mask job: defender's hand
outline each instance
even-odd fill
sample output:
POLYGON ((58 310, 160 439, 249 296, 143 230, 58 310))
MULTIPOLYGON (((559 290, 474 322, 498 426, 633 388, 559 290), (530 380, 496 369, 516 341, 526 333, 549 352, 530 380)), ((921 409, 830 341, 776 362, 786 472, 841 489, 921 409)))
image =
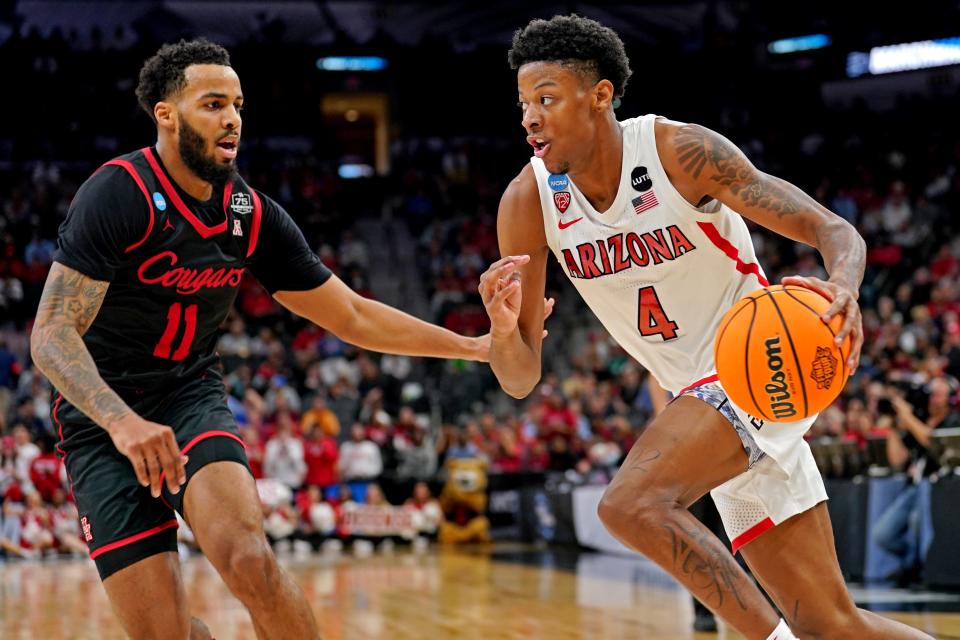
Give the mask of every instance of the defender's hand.
MULTIPOLYGON (((476 360, 482 362, 489 362, 489 352, 492 340, 491 334, 489 333, 475 338, 477 345, 478 356, 476 360)), ((544 322, 552 314, 555 304, 555 298, 544 298, 544 322)), ((548 336, 548 330, 544 329, 542 335, 544 339, 548 336)))
POLYGON ((519 267, 530 260, 529 255, 507 256, 494 263, 481 275, 478 289, 491 322, 491 337, 505 337, 516 329, 522 301, 521 285, 519 267))
POLYGON ((166 483, 170 493, 177 494, 186 480, 185 468, 188 458, 180 454, 173 431, 170 427, 151 422, 131 413, 112 424, 107 429, 118 451, 128 458, 133 466, 140 484, 145 487, 149 486, 153 497, 159 497, 162 489, 162 474, 166 474, 166 483))
POLYGON ((851 372, 855 370, 859 363, 863 339, 863 333, 861 312, 857 301, 860 294, 856 289, 844 283, 823 280, 813 277, 789 276, 781 280, 782 285, 797 285, 816 291, 832 302, 826 313, 821 316, 822 321, 828 323, 836 314, 841 314, 845 317, 843 324, 835 339, 835 344, 840 347, 847 335, 851 336, 851 350, 847 361, 847 365, 851 372))

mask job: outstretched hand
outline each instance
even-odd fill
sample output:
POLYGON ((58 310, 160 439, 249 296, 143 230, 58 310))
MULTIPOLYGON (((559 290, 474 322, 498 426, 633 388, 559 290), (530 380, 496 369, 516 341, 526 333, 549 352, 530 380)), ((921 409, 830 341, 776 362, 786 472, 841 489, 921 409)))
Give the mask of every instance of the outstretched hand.
POLYGON ((531 260, 527 254, 518 256, 508 256, 495 262, 481 275, 478 290, 491 323, 491 334, 500 337, 510 335, 517 326, 522 303, 521 275, 519 268, 531 260))
MULTIPOLYGON (((489 352, 492 340, 492 332, 477 338, 478 344, 478 352, 482 355, 477 359, 482 362, 489 362, 489 352)), ((544 298, 544 322, 549 318, 553 311, 555 306, 555 298, 544 298)), ((544 339, 549 335, 548 329, 544 329, 542 335, 544 339)))

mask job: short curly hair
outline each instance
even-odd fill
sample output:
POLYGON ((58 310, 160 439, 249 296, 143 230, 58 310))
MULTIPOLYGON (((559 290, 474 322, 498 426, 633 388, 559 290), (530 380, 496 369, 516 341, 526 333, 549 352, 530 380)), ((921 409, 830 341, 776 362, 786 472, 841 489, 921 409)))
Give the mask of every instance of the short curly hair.
POLYGON ((193 64, 212 64, 230 66, 230 58, 226 48, 202 38, 192 40, 181 40, 177 43, 163 45, 156 54, 146 61, 140 71, 136 95, 141 106, 155 122, 154 109, 155 105, 182 90, 186 84, 185 69, 193 64))
POLYGON ((615 31, 591 19, 572 14, 568 16, 557 15, 549 20, 534 19, 525 27, 515 32, 507 58, 512 70, 531 62, 556 62, 592 76, 597 80, 607 79, 614 85, 614 97, 622 97, 628 80, 632 73, 623 43, 615 31))

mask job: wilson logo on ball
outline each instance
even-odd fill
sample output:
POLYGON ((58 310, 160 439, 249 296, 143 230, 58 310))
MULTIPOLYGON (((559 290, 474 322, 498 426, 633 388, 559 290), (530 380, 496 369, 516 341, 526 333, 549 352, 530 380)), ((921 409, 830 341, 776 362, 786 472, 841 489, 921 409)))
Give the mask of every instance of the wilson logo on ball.
POLYGON ((765 390, 769 396, 773 413, 776 418, 786 418, 794 416, 797 412, 794 404, 791 400, 791 396, 783 369, 783 360, 781 356, 780 337, 776 336, 765 341, 766 348, 767 364, 771 374, 769 381, 765 386, 765 390))
POLYGON ((812 363, 811 368, 810 376, 816 383, 818 389, 829 389, 836 375, 838 360, 832 354, 830 348, 816 347, 816 355, 812 363))

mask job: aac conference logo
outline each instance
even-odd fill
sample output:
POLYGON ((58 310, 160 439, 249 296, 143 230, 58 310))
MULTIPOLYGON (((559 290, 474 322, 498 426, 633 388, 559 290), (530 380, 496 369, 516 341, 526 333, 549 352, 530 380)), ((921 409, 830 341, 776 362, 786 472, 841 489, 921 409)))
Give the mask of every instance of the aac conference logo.
POLYGON ((559 192, 565 190, 569 184, 569 178, 564 174, 551 174, 548 178, 548 184, 551 190, 559 192))

